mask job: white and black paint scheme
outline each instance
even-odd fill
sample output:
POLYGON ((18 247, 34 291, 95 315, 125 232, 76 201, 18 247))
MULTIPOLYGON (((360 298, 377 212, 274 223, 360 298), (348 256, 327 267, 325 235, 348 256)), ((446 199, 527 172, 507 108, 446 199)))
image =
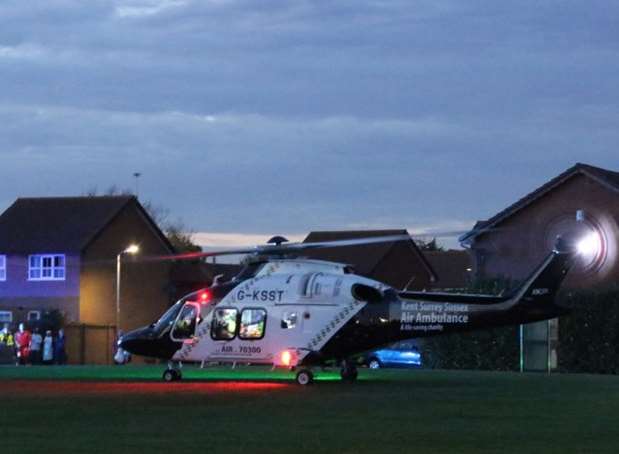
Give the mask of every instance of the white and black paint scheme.
POLYGON ((328 360, 336 360, 342 363, 341 378, 351 381, 356 378, 356 368, 348 359, 356 355, 400 340, 448 333, 544 320, 564 314, 565 310, 555 304, 557 290, 574 260, 576 252, 559 240, 554 249, 518 290, 505 297, 421 292, 401 292, 379 282, 356 275, 348 265, 286 256, 313 247, 328 247, 381 241, 410 240, 409 236, 322 243, 298 244, 282 244, 275 239, 277 244, 240 252, 256 252, 256 258, 234 279, 190 294, 180 300, 152 325, 125 334, 119 342, 120 346, 131 353, 170 360, 170 367, 164 372, 164 379, 171 381, 180 378, 180 370, 176 365, 186 361, 199 362, 234 362, 264 364, 292 368, 297 371, 297 381, 302 384, 312 383, 312 368, 328 360))

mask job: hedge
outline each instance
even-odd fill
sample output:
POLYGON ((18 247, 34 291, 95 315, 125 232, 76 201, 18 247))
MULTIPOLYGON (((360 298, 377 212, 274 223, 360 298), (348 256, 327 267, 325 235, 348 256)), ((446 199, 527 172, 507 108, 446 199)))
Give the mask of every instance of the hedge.
POLYGON ((518 326, 511 326, 479 331, 451 334, 428 338, 423 340, 424 363, 428 367, 447 369, 468 369, 513 371, 519 369, 519 347, 518 326))
MULTIPOLYGON (((619 374, 619 288, 601 291, 585 291, 559 294, 560 304, 571 309, 570 314, 559 319, 558 367, 560 372, 615 374, 619 374)), ((518 326, 512 326, 479 331, 433 337, 422 341, 426 367, 450 369, 473 369, 519 371, 519 341, 518 326)))
POLYGON ((559 326, 559 345, 558 350, 559 370, 566 372, 579 372, 613 374, 619 373, 619 289, 609 289, 611 290, 579 292, 566 295, 562 303, 572 310, 571 314, 560 319, 559 326))
MULTIPOLYGON (((427 367, 449 369, 519 370, 519 343, 518 326, 511 326, 478 331, 450 334, 427 338, 420 342, 423 346, 424 363, 427 367)), ((462 292, 473 294, 489 294, 498 295, 503 294, 518 286, 519 282, 501 276, 496 278, 479 280, 472 283, 462 292)))

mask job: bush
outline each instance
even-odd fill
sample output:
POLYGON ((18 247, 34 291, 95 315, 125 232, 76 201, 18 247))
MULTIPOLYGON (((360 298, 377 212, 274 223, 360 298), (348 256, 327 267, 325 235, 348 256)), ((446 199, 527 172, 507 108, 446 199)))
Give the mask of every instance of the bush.
POLYGON ((597 292, 591 291, 568 294, 563 300, 562 304, 573 310, 571 314, 561 319, 559 325, 559 343, 558 350, 559 370, 566 372, 579 372, 613 374, 619 373, 619 288, 597 292))

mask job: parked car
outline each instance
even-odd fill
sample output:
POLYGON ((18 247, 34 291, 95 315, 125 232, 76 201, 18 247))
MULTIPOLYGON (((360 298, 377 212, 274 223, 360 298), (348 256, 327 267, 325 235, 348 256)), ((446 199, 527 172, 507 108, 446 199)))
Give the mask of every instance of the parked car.
POLYGON ((384 367, 422 367, 422 356, 415 342, 410 341, 401 341, 384 348, 373 351, 366 355, 366 363, 369 368, 374 369, 378 369, 384 367))

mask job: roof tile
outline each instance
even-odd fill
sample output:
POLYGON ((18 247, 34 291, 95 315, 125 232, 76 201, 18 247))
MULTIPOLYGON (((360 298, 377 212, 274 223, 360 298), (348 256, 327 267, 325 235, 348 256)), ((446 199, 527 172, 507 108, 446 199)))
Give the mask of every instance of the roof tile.
POLYGON ((460 243, 465 243, 495 226, 518 211, 561 184, 568 179, 578 174, 585 174, 595 179, 610 188, 619 192, 619 172, 612 171, 581 163, 578 163, 525 196, 487 220, 483 221, 478 221, 473 228, 459 238, 460 243))
POLYGON ((57 197, 35 198, 18 198, 0 217, 0 252, 5 253, 33 253, 72 252, 79 253, 102 228, 132 200, 137 201, 134 196, 105 196, 101 197, 57 197))

